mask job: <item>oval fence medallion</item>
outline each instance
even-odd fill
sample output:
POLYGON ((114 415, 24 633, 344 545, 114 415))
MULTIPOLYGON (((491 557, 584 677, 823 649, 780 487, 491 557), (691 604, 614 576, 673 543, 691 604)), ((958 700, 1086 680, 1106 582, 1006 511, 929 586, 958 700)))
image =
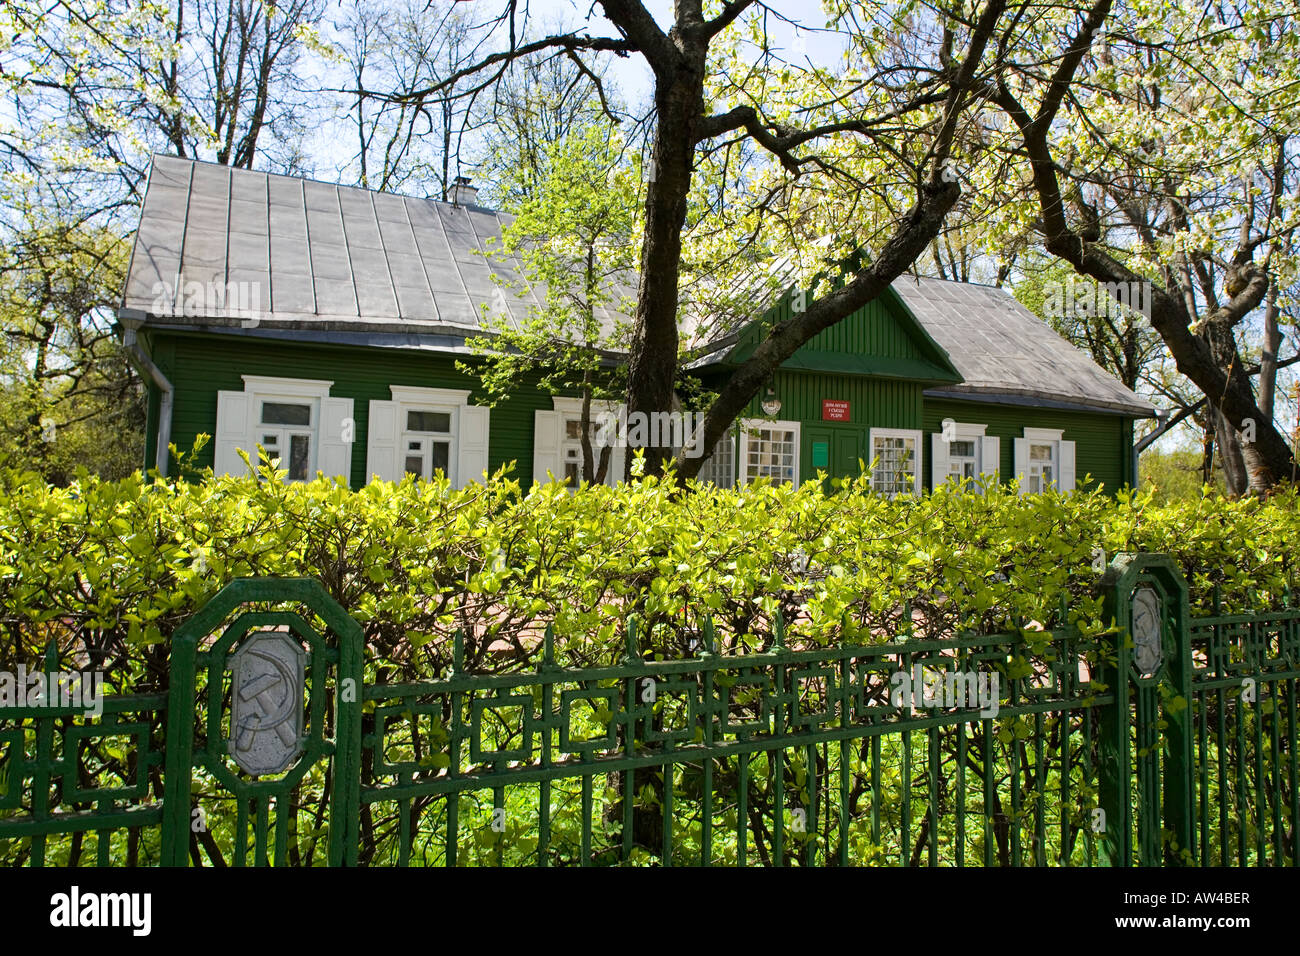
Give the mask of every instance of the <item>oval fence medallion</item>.
POLYGON ((228 751, 242 770, 256 776, 278 773, 287 769, 303 750, 305 652, 293 637, 284 632, 260 631, 249 636, 231 658, 232 684, 231 735, 228 741, 228 751))
POLYGON ((1132 599, 1132 632, 1134 643, 1133 661, 1138 672, 1144 677, 1151 677, 1159 668, 1163 659, 1162 641, 1162 613, 1160 597, 1151 586, 1142 586, 1134 591, 1132 599))

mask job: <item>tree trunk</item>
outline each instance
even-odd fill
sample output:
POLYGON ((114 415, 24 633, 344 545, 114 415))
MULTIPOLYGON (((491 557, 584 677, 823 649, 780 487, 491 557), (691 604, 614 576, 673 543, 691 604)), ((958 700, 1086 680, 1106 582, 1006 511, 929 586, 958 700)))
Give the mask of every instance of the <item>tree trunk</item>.
MULTIPOLYGON (((657 125, 654 137, 645 205, 645 227, 633 337, 630 350, 627 405, 629 414, 668 411, 672 405, 678 362, 678 338, 677 311, 681 253, 695 149, 697 120, 704 115, 704 67, 706 47, 700 47, 696 55, 687 54, 670 76, 657 76, 655 95, 657 125)), ((646 474, 659 474, 670 449, 662 447, 646 448, 646 474)), ((625 459, 625 478, 629 477, 632 456, 625 459)))
POLYGON ((1202 425, 1202 456, 1201 465, 1202 485, 1212 485, 1214 477, 1214 465, 1215 433, 1212 425, 1213 413, 1207 409, 1202 425))
POLYGON ((1220 459, 1224 473, 1225 483, 1229 494, 1236 498, 1245 494, 1248 488, 1248 478, 1243 453, 1243 447, 1238 432, 1231 427, 1223 415, 1215 411, 1213 415, 1215 440, 1220 451, 1220 459))
POLYGON ((1270 285, 1266 298, 1264 316, 1264 340, 1261 358, 1258 390, 1260 410, 1271 420, 1275 417, 1275 400, 1278 359, 1283 337, 1278 325, 1277 284, 1275 280, 1270 285))

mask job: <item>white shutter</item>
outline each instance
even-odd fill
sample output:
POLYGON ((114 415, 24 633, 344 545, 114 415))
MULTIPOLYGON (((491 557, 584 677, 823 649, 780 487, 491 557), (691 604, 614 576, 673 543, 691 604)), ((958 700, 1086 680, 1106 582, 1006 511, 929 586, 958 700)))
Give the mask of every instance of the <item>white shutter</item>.
POLYGON ((489 433, 490 411, 488 407, 472 406, 466 405, 461 408, 457 470, 457 487, 463 487, 471 482, 482 482, 488 466, 489 433))
POLYGON ((949 444, 941 431, 931 434, 931 487, 936 489, 946 481, 949 476, 949 444))
POLYGON ((1027 489, 1029 466, 1029 440, 1022 438, 1014 438, 1013 464, 1015 475, 1020 484, 1020 493, 1024 494, 1027 489))
POLYGON ((349 398, 335 398, 327 397, 321 399, 320 416, 320 426, 318 430, 319 452, 317 458, 317 469, 328 478, 341 476, 350 484, 351 477, 352 445, 355 435, 355 422, 353 418, 353 400, 349 398))
POLYGON ((397 417, 398 407, 395 401, 371 400, 369 404, 367 435, 366 481, 377 475, 381 480, 396 481, 401 479, 402 471, 398 465, 398 440, 397 417))
POLYGON ((606 475, 606 484, 613 485, 623 482, 626 463, 626 446, 620 443, 611 447, 610 458, 606 475))
POLYGON ((214 446, 214 474, 243 476, 249 470, 237 452, 241 449, 247 451, 253 464, 257 465, 256 444, 251 440, 249 417, 252 403, 248 394, 242 391, 218 391, 217 396, 217 407, 214 446))
MULTIPOLYGON (((610 458, 607 470, 605 483, 612 486, 623 482, 627 458, 627 450, 626 443, 622 440, 625 436, 624 432, 617 427, 607 430, 607 438, 614 442, 610 450, 610 458)), ((608 413, 616 416, 625 411, 627 406, 609 404, 603 408, 608 413)), ((625 417, 616 420, 624 421, 625 417)))
POLYGON ((1000 470, 1000 439, 996 437, 986 437, 980 438, 981 444, 980 462, 982 475, 992 476, 990 483, 998 478, 1000 470))
POLYGON ((533 468, 533 477, 535 482, 544 483, 549 482, 548 473, 562 479, 563 475, 560 462, 561 426, 561 414, 556 411, 537 410, 535 414, 533 468))
POLYGON ((1059 444, 1059 472, 1058 489, 1063 492, 1070 492, 1075 490, 1076 474, 1076 442, 1061 440, 1059 444))

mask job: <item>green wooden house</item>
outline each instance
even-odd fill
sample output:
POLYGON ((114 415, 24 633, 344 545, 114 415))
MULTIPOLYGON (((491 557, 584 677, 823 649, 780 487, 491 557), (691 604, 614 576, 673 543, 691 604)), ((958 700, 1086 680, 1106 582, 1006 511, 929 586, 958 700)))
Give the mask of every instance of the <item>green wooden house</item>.
MULTIPOLYGON (((168 442, 187 450, 200 432, 214 436, 199 463, 222 473, 244 471, 240 450, 276 454, 295 481, 322 473, 346 476, 351 485, 442 470, 458 487, 512 461, 524 481, 575 475, 580 455, 578 401, 526 388, 490 409, 482 404, 476 377, 457 370, 485 306, 521 319, 537 301, 502 290, 492 273, 517 280, 519 266, 482 255, 509 217, 476 204, 475 190, 462 182, 448 204, 156 155, 151 169, 119 316, 124 343, 149 385, 147 464, 169 471, 168 442)), ((784 366, 706 463, 701 475, 723 486, 762 477, 803 481, 816 476, 857 474, 859 460, 876 461, 872 484, 887 494, 915 492, 954 475, 1020 477, 1022 489, 1073 488, 1087 478, 1113 489, 1129 483, 1134 468, 1133 423, 1154 410, 999 288, 904 277, 885 295, 811 341, 784 366)), ((724 375, 758 343, 753 324, 728 333, 696 333, 693 369, 706 383, 724 375)), ((622 474, 619 450, 610 474, 622 474)))

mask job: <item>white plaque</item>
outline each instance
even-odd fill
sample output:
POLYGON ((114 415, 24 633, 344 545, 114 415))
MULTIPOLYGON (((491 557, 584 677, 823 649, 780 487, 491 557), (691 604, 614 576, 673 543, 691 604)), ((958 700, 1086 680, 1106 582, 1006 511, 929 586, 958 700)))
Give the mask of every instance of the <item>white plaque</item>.
POLYGON ((288 768, 302 751, 304 712, 304 685, 305 653, 296 639, 286 632, 262 631, 251 634, 231 657, 232 685, 231 735, 228 743, 229 753, 245 772, 257 776, 278 773, 288 768))

